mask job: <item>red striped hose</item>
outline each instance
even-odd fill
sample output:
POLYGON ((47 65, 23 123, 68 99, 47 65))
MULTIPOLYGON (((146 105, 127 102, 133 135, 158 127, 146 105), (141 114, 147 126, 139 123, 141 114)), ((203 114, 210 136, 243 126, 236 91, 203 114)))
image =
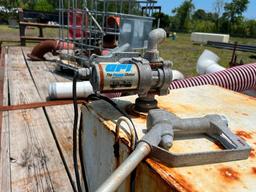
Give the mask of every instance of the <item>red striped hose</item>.
POLYGON ((205 85, 216 85, 231 90, 240 92, 245 90, 252 89, 256 88, 256 63, 254 64, 249 64, 231 68, 221 71, 209 74, 198 76, 172 82, 170 85, 170 89, 176 89, 190 87, 205 85))

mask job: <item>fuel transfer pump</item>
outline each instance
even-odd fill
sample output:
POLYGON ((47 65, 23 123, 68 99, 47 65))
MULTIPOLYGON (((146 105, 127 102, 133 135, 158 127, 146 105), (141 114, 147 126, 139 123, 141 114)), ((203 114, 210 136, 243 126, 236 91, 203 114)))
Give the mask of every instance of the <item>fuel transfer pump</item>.
POLYGON ((166 32, 162 29, 155 29, 149 34, 148 47, 143 57, 123 58, 118 61, 120 62, 106 63, 99 63, 96 61, 92 63, 92 69, 82 69, 81 72, 86 74, 87 78, 90 79, 91 84, 95 92, 106 93, 121 92, 126 93, 130 95, 134 94, 138 94, 139 97, 137 98, 134 106, 134 110, 140 112, 147 112, 152 109, 157 108, 157 102, 155 98, 155 94, 160 96, 169 94, 169 85, 172 80, 172 69, 171 71, 172 64, 170 61, 164 60, 159 56, 159 52, 156 46, 163 41, 166 37, 166 32))
MULTIPOLYGON (((221 162, 248 158, 250 147, 247 143, 235 135, 229 130, 227 121, 224 117, 217 115, 209 115, 202 118, 181 119, 174 115, 163 110, 157 109, 157 101, 155 98, 156 94, 160 96, 169 94, 169 86, 172 80, 172 63, 163 59, 159 56, 159 52, 157 48, 158 44, 166 38, 166 32, 162 29, 156 29, 150 32, 148 42, 148 47, 143 57, 132 57, 122 58, 117 62, 105 62, 92 60, 89 68, 84 68, 79 70, 79 76, 87 81, 87 90, 85 86, 84 96, 96 93, 121 93, 129 95, 139 94, 134 104, 130 105, 132 112, 139 113, 147 113, 147 132, 140 140, 137 144, 134 150, 130 155, 104 183, 98 188, 97 192, 106 192, 115 191, 119 186, 144 158, 149 155, 153 158, 167 165, 176 166, 183 166, 221 162), (209 151, 207 152, 182 154, 182 155, 171 154, 168 149, 172 146, 174 135, 187 135, 189 134, 205 134, 217 140, 224 146, 225 150, 216 152, 209 151), (88 85, 88 79, 90 82, 88 85)), ((76 89, 73 89, 73 93, 76 93, 76 89)))

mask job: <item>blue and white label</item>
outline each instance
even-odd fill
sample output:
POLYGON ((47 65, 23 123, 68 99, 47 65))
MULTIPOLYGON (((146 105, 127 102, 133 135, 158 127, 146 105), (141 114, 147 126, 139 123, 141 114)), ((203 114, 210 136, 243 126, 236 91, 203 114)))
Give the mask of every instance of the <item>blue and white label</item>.
POLYGON ((138 70, 136 65, 134 64, 128 64, 112 63, 109 63, 105 64, 101 64, 104 70, 104 89, 107 90, 113 90, 132 89, 136 89, 138 85, 138 70))
POLYGON ((107 73, 108 72, 113 72, 111 73, 118 72, 116 73, 123 72, 131 72, 132 70, 132 64, 107 64, 105 69, 107 73))

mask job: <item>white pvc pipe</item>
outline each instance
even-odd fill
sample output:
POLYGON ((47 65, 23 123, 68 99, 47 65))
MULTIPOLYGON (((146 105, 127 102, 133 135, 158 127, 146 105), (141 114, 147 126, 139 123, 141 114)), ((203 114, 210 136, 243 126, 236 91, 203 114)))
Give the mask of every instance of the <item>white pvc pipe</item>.
MULTIPOLYGON (((220 71, 227 69, 226 68, 219 65, 218 63, 220 59, 216 54, 206 49, 201 55, 198 60, 197 63, 197 70, 198 74, 202 75, 206 74, 213 73, 220 71)), ((253 89, 244 91, 242 92, 247 95, 256 97, 256 90, 253 89)))
MULTIPOLYGON (((72 98, 73 96, 73 83, 71 82, 58 82, 54 83, 51 83, 48 88, 49 97, 52 99, 65 99, 72 98)), ((85 98, 89 96, 89 95, 93 93, 93 88, 90 82, 88 81, 84 81, 82 82, 77 82, 77 97, 80 98, 85 98)))
POLYGON ((178 80, 180 80, 186 78, 184 76, 180 71, 176 70, 172 70, 173 78, 172 79, 173 81, 178 80))
POLYGON ((212 73, 224 70, 226 69, 218 64, 218 63, 220 59, 216 54, 206 49, 201 55, 198 60, 197 63, 197 70, 198 74, 202 75, 205 74, 212 73))

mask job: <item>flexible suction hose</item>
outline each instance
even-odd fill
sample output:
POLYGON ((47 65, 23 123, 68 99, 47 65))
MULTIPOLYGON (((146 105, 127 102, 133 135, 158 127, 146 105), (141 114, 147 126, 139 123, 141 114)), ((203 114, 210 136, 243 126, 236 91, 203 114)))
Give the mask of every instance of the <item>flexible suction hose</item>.
MULTIPOLYGON (((223 67, 218 63, 220 59, 216 54, 208 50, 205 50, 201 55, 198 60, 197 63, 197 71, 199 75, 208 74, 217 72, 225 70, 226 68, 223 67)), ((249 90, 243 91, 244 94, 251 96, 256 96, 256 90, 254 89, 249 90)))
POLYGON ((175 81, 170 84, 170 89, 176 89, 190 87, 205 85, 215 85, 228 89, 239 92, 250 89, 256 88, 256 64, 249 64, 245 65, 231 68, 221 71, 209 74, 199 76, 185 79, 183 80, 175 81))

